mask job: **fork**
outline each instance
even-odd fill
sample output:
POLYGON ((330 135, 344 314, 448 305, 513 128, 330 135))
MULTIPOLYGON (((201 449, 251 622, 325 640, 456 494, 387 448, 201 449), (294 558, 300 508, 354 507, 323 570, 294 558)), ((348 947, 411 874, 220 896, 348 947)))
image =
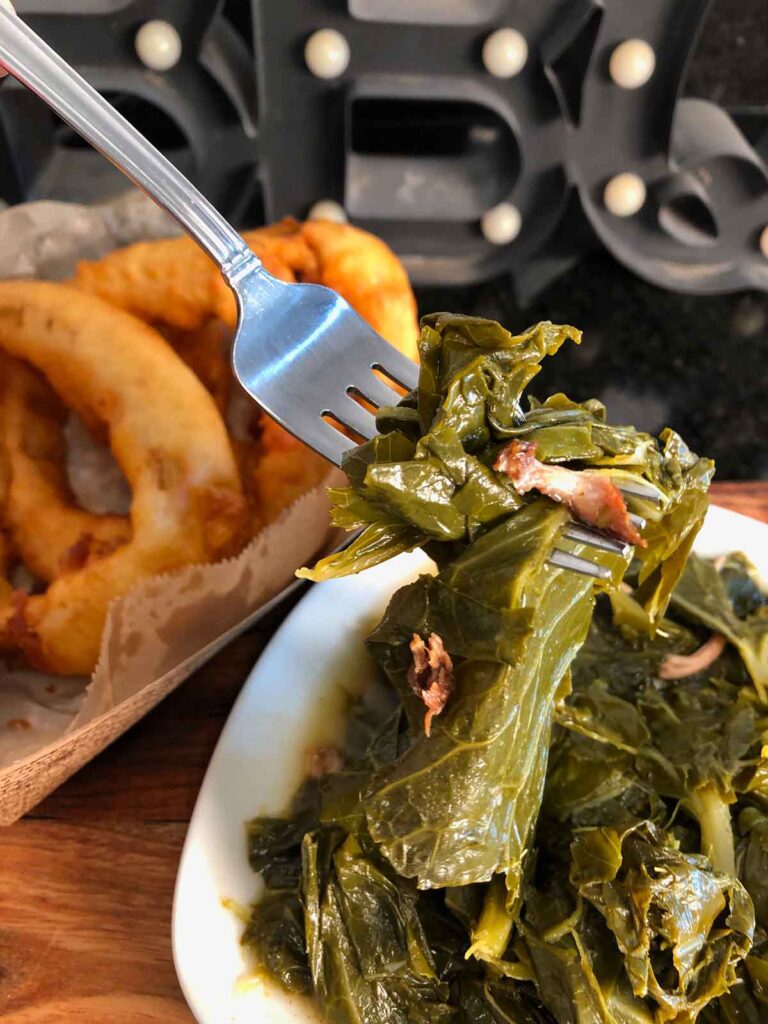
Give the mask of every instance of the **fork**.
MULTIPOLYGON (((417 386, 418 367, 376 333, 337 293, 318 285, 284 283, 269 275, 242 238, 202 194, 153 146, 28 26, 0 5, 0 66, 46 102, 57 114, 180 224, 217 264, 235 296, 239 314, 233 352, 234 372, 243 387, 273 419, 329 460, 339 466, 346 451, 358 444, 347 435, 349 431, 366 440, 376 433, 375 416, 366 405, 377 409, 400 400, 396 385, 410 392, 417 386)), ((571 522, 563 531, 564 538, 600 550, 626 554, 628 546, 592 528, 571 522)), ((556 547, 549 563, 591 577, 607 578, 610 569, 556 547)))

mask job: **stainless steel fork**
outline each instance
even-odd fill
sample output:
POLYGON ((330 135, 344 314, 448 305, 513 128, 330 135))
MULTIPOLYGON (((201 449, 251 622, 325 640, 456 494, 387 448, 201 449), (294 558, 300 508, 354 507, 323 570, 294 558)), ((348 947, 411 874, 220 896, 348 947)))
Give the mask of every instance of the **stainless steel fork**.
MULTIPOLYGON (((376 408, 397 402, 401 395, 381 377, 410 391, 417 385, 418 368, 370 328, 338 294, 318 285, 286 284, 269 275, 242 238, 202 194, 158 151, 53 50, 19 19, 0 5, 0 65, 30 89, 180 224, 217 264, 237 299, 239 314, 233 354, 234 370, 241 384, 270 416, 337 466, 346 451, 357 443, 336 427, 347 427, 364 439, 375 434, 375 416, 360 400, 376 408)), ((574 523, 563 532, 570 540, 604 550, 624 551, 625 545, 589 528, 574 523)), ((557 549, 550 560, 557 565, 587 575, 606 578, 608 570, 570 552, 557 549)))

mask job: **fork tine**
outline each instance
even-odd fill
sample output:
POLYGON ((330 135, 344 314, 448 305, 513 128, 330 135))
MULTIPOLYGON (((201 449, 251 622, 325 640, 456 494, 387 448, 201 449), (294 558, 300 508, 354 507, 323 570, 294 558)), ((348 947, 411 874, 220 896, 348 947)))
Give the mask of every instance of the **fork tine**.
POLYGON ((341 465, 344 455, 350 450, 357 446, 357 442, 343 434, 334 426, 322 419, 319 413, 305 417, 302 422, 278 420, 284 428, 325 458, 337 466, 341 465))
POLYGON ((363 380, 355 380, 354 387, 367 399, 378 408, 397 404, 403 397, 391 386, 371 372, 366 372, 363 380))
POLYGON ((394 380, 408 391, 414 390, 418 386, 419 367, 401 352, 388 344, 376 344, 371 363, 371 367, 380 371, 394 380))
POLYGON ((617 479, 616 483, 617 489, 627 496, 650 501, 657 505, 661 504, 662 500, 657 490, 651 485, 639 480, 636 482, 617 479))
POLYGON ((556 547, 548 559, 549 564, 582 575, 598 579, 609 579, 612 574, 608 567, 595 564, 588 560, 556 547))
POLYGON ((570 523, 565 528, 562 535, 567 539, 586 544, 596 549, 626 556, 630 549, 631 545, 609 536, 598 530, 574 523, 570 523))
POLYGON ((375 418, 373 414, 358 403, 347 394, 346 400, 341 408, 336 408, 329 411, 341 422, 367 441, 377 433, 375 418))

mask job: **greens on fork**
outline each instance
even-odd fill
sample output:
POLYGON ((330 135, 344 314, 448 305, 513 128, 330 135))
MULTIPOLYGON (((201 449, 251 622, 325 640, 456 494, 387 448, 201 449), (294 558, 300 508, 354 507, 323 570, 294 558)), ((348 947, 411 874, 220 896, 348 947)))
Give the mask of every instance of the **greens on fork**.
POLYGON ((762 757, 766 719, 768 604, 748 564, 735 557, 717 568, 688 554, 707 510, 707 489, 715 467, 667 429, 658 437, 607 423, 604 406, 555 395, 521 415, 521 397, 544 358, 580 332, 544 322, 515 337, 492 321, 438 313, 423 320, 419 388, 392 408, 378 410, 379 435, 347 456, 348 487, 332 490, 334 523, 361 532, 349 547, 301 574, 317 581, 360 571, 419 546, 435 561, 435 571, 398 590, 367 643, 381 671, 386 698, 353 707, 347 750, 319 760, 286 818, 254 819, 247 828, 250 862, 267 884, 243 937, 263 971, 291 991, 314 994, 326 1019, 341 1024, 386 1022, 560 1024, 757 1023, 768 1013, 768 761, 762 757), (555 550, 587 557, 604 571, 596 579, 576 574, 551 561, 555 550), (572 519, 616 538, 604 551, 585 546, 572 519), (638 536, 619 487, 646 522, 638 536))

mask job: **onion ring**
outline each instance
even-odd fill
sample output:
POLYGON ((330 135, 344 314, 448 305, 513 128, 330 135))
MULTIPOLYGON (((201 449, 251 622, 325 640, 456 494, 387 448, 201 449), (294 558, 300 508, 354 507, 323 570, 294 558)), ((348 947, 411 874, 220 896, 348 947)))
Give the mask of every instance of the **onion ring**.
POLYGON ((261 528, 275 521, 284 510, 300 497, 321 484, 328 474, 329 466, 326 460, 299 441, 268 417, 261 417, 259 439, 253 442, 236 442, 235 448, 246 498, 251 514, 250 531, 254 534, 261 528))
POLYGON ((10 464, 4 449, 0 445, 0 602, 8 596, 9 590, 9 585, 5 579, 11 568, 13 557, 13 547, 10 532, 6 526, 7 507, 10 488, 10 464))
MULTIPOLYGON (((231 398, 238 398, 229 363, 229 354, 212 326, 223 321, 232 332, 236 317, 234 300, 216 267, 189 238, 182 238, 131 245, 95 261, 80 262, 73 283, 157 325, 187 364, 198 374, 231 424, 231 398)), ((244 238, 262 260, 266 269, 282 280, 321 283, 342 295, 372 327, 411 358, 416 358, 418 333, 415 299, 403 266, 386 244, 373 235, 349 225, 318 221, 301 223, 288 219, 279 224, 245 233, 244 238)), ((257 406, 247 431, 231 431, 249 507, 249 531, 251 535, 275 519, 290 503, 321 482, 329 469, 322 459, 257 411, 257 406)))
POLYGON ((0 350, 26 360, 43 373, 60 398, 106 424, 114 454, 132 488, 131 540, 107 556, 55 580, 42 595, 16 592, 0 611, 0 648, 23 651, 31 666, 64 675, 90 674, 96 663, 109 602, 128 591, 139 579, 222 557, 240 543, 245 508, 237 468, 226 431, 211 397, 155 330, 97 298, 60 284, 12 280, 0 283, 0 350))
POLYGON ((96 515, 76 507, 68 482, 65 466, 66 446, 63 429, 67 411, 42 377, 25 364, 0 353, 0 436, 5 448, 9 477, 4 520, 20 557, 32 574, 42 580, 51 581, 63 572, 86 564, 109 553, 130 539, 131 527, 126 517, 114 515, 96 515))
POLYGON ((414 361, 418 360, 417 344, 419 335, 416 303, 405 268, 389 247, 378 237, 350 225, 317 220, 305 222, 301 228, 301 236, 313 252, 318 264, 317 281, 342 295, 358 313, 388 341, 414 361))
POLYGON ((197 376, 211 395, 222 417, 226 418, 234 379, 231 367, 232 330, 218 319, 211 319, 195 330, 184 330, 169 325, 159 324, 154 325, 184 362, 197 376))
MULTIPOLYGON (((245 233, 243 237, 270 273, 282 280, 320 283, 337 291, 389 341, 411 358, 417 358, 418 329, 415 299, 402 263, 382 240, 351 225, 319 221, 300 223, 287 219, 279 224, 245 233)), ((77 288, 96 294, 148 321, 156 321, 187 330, 200 329, 212 315, 234 328, 237 316, 235 300, 215 265, 190 238, 138 243, 113 252, 99 260, 79 262, 73 282, 77 288)))
MULTIPOLYGON (((187 330, 198 330, 214 315, 233 327, 236 322, 236 308, 232 294, 220 275, 218 268, 190 237, 183 237, 136 243, 114 251, 95 261, 80 261, 72 282, 77 288, 94 294, 144 319, 187 330)), ((296 221, 287 220, 282 223, 246 233, 244 237, 270 273, 282 280, 315 279, 316 263, 313 253, 298 235, 296 221)))

